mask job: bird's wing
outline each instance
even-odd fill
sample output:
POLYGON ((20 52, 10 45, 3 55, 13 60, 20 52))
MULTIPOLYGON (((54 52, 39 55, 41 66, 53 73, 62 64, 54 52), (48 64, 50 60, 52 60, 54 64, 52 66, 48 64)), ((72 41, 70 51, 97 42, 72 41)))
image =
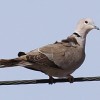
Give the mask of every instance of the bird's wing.
POLYGON ((45 64, 50 65, 54 64, 57 66, 55 67, 63 68, 63 66, 65 67, 69 66, 70 62, 71 64, 71 59, 75 59, 73 58, 72 57, 74 50, 75 49, 77 48, 73 46, 69 43, 61 42, 56 42, 58 43, 50 44, 48 45, 32 51, 26 54, 28 59, 28 61, 32 61, 37 63, 41 63, 42 65, 42 62, 45 66, 45 64))
POLYGON ((26 54, 26 58, 28 62, 38 65, 43 66, 51 67, 61 69, 60 67, 56 65, 53 61, 49 60, 48 57, 40 52, 32 52, 34 53, 30 52, 33 54, 26 54))
POLYGON ((48 59, 52 61, 57 65, 63 68, 65 66, 66 67, 70 64, 68 63, 72 63, 70 61, 72 58, 73 52, 73 48, 76 48, 72 46, 71 47, 68 43, 68 45, 65 43, 60 43, 62 44, 58 43, 56 44, 52 44, 39 49, 39 51, 48 57, 48 59))

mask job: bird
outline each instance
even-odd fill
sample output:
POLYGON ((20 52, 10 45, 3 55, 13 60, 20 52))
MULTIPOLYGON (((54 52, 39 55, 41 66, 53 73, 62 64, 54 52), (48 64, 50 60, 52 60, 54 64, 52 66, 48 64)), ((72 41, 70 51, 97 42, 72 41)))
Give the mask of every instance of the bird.
POLYGON ((80 19, 77 24, 74 32, 69 36, 65 39, 61 40, 60 42, 56 41, 55 43, 49 44, 45 46, 38 48, 26 53, 24 52, 20 52, 18 53, 18 57, 11 59, 0 59, 0 68, 11 67, 18 66, 22 66, 22 67, 37 71, 43 72, 44 74, 48 75, 51 83, 53 82, 54 77, 60 78, 64 78, 69 79, 70 82, 72 82, 73 76, 71 74, 82 65, 85 59, 85 47, 87 34, 93 29, 95 29, 100 30, 94 23, 94 21, 90 18, 82 18, 84 19, 80 19))

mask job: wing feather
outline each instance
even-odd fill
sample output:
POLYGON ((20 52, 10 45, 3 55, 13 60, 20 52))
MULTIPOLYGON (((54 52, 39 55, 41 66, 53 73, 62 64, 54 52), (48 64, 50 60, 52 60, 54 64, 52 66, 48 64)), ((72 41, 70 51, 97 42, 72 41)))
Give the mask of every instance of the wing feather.
POLYGON ((39 52, 37 54, 31 55, 26 55, 27 61, 32 63, 44 66, 46 66, 55 68, 62 69, 56 65, 53 61, 49 60, 47 56, 39 52))

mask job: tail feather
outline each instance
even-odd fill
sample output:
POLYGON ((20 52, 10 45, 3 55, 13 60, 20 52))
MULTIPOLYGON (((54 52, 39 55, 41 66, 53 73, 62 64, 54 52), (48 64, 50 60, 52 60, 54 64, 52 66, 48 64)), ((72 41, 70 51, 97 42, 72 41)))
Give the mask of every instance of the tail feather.
POLYGON ((8 67, 17 66, 17 64, 22 60, 18 59, 14 58, 16 59, 0 59, 0 68, 8 67))

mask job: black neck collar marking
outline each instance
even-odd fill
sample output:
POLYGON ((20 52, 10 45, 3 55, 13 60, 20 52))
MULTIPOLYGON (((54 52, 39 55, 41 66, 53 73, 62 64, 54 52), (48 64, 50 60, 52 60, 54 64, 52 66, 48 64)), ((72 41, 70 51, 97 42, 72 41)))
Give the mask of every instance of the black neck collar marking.
POLYGON ((81 37, 78 33, 74 32, 73 34, 77 36, 77 37, 81 37))

